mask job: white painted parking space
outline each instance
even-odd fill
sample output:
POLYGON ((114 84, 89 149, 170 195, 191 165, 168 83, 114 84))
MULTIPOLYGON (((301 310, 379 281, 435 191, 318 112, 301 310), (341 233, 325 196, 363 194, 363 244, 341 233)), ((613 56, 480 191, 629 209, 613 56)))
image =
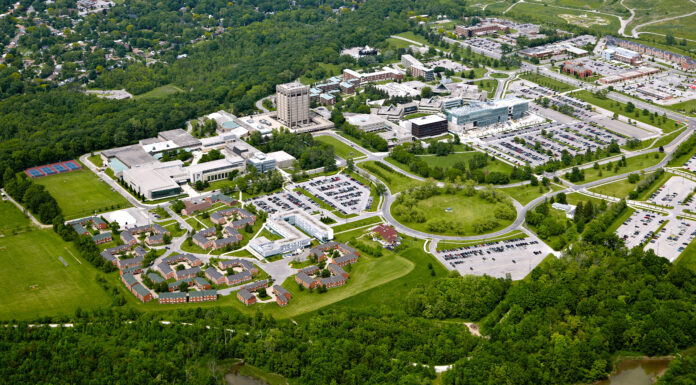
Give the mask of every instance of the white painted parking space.
POLYGON ((302 183, 298 185, 306 190, 311 194, 321 200, 325 203, 343 214, 358 214, 368 208, 371 203, 370 188, 369 188, 351 177, 344 174, 338 174, 334 175, 318 177, 302 183))
POLYGON ((674 262, 685 248, 693 241, 696 236, 696 222, 688 220, 670 220, 665 226, 657 235, 656 239, 651 240, 647 245, 645 249, 653 249, 657 255, 666 258, 671 262, 674 262))
POLYGON ((250 201, 255 207, 268 213, 273 214, 279 212, 285 212, 297 209, 300 209, 307 212, 314 212, 320 210, 320 205, 304 195, 300 192, 282 192, 256 197, 250 201))
POLYGON ((632 248, 646 242, 651 238, 663 222, 664 223, 668 218, 653 212, 640 210, 632 214, 616 231, 619 238, 623 239, 627 248, 632 248))
POLYGON ((696 187, 696 182, 687 179, 679 176, 673 176, 663 185, 658 188, 651 196, 648 200, 648 202, 663 206, 675 207, 685 205, 685 199, 693 192, 696 187))

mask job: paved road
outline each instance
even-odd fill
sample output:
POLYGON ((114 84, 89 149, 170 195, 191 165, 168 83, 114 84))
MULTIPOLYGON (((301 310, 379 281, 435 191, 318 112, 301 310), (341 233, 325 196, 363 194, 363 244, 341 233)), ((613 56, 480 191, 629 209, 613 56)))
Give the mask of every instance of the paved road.
POLYGON ((4 189, 0 189, 1 192, 6 196, 8 200, 16 206, 26 215, 27 215, 33 224, 43 229, 52 228, 52 225, 46 225, 39 222, 32 214, 29 210, 27 210, 17 202, 8 194, 6 193, 4 189))

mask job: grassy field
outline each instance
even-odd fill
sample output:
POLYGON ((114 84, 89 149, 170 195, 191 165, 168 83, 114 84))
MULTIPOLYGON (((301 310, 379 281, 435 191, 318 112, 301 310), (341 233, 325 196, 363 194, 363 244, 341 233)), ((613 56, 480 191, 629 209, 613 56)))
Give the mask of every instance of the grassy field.
POLYGON ((483 243, 490 242, 512 239, 523 238, 527 237, 526 233, 520 230, 515 230, 501 236, 485 239, 473 241, 461 242, 438 242, 436 249, 439 251, 448 250, 468 246, 475 245, 479 245, 483 243))
POLYGON ((520 204, 525 205, 543 194, 551 190, 550 188, 545 188, 541 185, 537 186, 532 186, 530 183, 525 185, 505 188, 500 188, 500 190, 506 193, 519 202, 520 204), (543 192, 540 192, 540 186, 541 188, 543 192))
POLYGON ((89 170, 79 170, 35 179, 36 183, 43 184, 50 193, 56 200, 61 208, 66 219, 72 219, 91 215, 95 212, 108 211, 113 209, 129 207, 130 205, 126 199, 115 191, 112 191, 110 187, 89 170))
MULTIPOLYGON (((436 195, 420 201, 416 204, 417 208, 423 211, 427 219, 424 223, 408 222, 395 215, 395 218, 408 227, 420 231, 428 233, 447 235, 473 235, 480 234, 474 231, 474 224, 493 217, 495 209, 497 205, 489 202, 481 198, 477 195, 470 197, 465 196, 461 192, 456 194, 446 194, 436 195), (443 232, 434 231, 427 229, 430 222, 445 219, 454 223, 453 229, 448 229, 443 232), (448 213, 446 209, 452 209, 448 213)), ((498 220, 498 226, 488 231, 490 233, 504 228, 510 224, 513 220, 498 220)), ((392 207, 392 215, 394 215, 395 209, 400 206, 395 203, 392 207)))
POLYGON ((518 77, 522 79, 527 80, 545 87, 549 88, 558 92, 563 92, 576 89, 577 88, 568 84, 552 78, 542 75, 529 72, 531 73, 527 73, 521 74, 518 77))
POLYGON ((94 156, 89 156, 87 159, 96 166, 98 167, 102 167, 103 165, 103 160, 100 155, 92 155, 94 156))
POLYGON ((691 242, 682 252, 674 263, 682 266, 687 268, 696 273, 696 242, 691 242))
POLYGON ((500 79, 504 79, 509 77, 509 75, 505 73, 492 72, 489 76, 493 78, 500 79))
POLYGON ((314 137, 315 141, 326 144, 331 145, 334 149, 336 155, 344 159, 352 158, 357 159, 367 156, 362 152, 355 148, 349 146, 337 139, 333 137, 324 135, 314 137))
POLYGON ((575 205, 580 202, 585 202, 590 201, 594 204, 600 204, 603 200, 598 198, 592 197, 577 193, 571 193, 566 196, 568 204, 575 205))
POLYGON ((393 48, 394 49, 401 49, 399 48, 407 49, 413 43, 410 43, 401 39, 393 38, 389 37, 386 41, 389 47, 393 48))
POLYGON ((651 122, 650 117, 642 114, 640 110, 636 107, 635 111, 639 113, 637 117, 635 113, 626 113, 626 104, 608 98, 603 99, 596 96, 590 92, 585 90, 581 90, 570 94, 574 97, 594 105, 619 114, 633 120, 639 121, 659 128, 663 130, 663 132, 668 133, 677 129, 678 125, 674 120, 667 118, 665 122, 662 122, 662 117, 660 117, 651 122))
POLYGON ((689 100, 680 103, 672 104, 674 105, 664 106, 664 107, 683 114, 690 116, 696 116, 696 100, 689 100))
POLYGON ((157 98, 166 97, 166 96, 180 92, 185 92, 184 90, 172 84, 168 84, 153 89, 145 93, 138 95, 134 96, 135 99, 140 99, 157 98))
POLYGON ((615 197, 620 198, 626 198, 629 193, 635 189, 636 184, 629 183, 627 178, 613 182, 589 189, 589 191, 595 192, 601 194, 615 197))
POLYGON ((636 200, 643 201, 647 200, 658 188, 665 184, 666 181, 675 175, 670 173, 664 172, 658 179, 654 181, 651 187, 645 190, 639 194, 636 200))
MULTIPOLYGON (((469 151, 471 152, 459 153, 455 153, 444 156, 429 155, 425 156, 419 156, 419 158, 424 160, 430 167, 441 167, 445 168, 451 167, 458 162, 463 162, 468 165, 468 161, 476 154, 476 151, 469 151)), ((491 161, 489 157, 489 162, 487 166, 482 169, 484 173, 495 172, 500 172, 509 175, 512 171, 513 167, 510 165, 499 160, 491 161)))
MULTIPOLYGON (((654 7, 655 3, 649 0, 626 0, 622 3, 628 7, 635 9, 636 14, 634 20, 626 28, 627 31, 640 24, 650 21, 677 16, 693 12, 695 6, 688 0, 660 0, 659 7, 654 7)), ((693 23, 695 19, 692 17, 670 20, 662 23, 658 23, 641 28, 639 31, 648 31, 665 34, 672 33, 676 37, 685 37, 689 39, 693 38, 693 23), (672 25, 672 28, 667 27, 672 25)), ((649 36, 660 40, 664 43, 664 37, 658 36, 649 36)))
MULTIPOLYGON (((69 315, 78 307, 87 310, 109 305, 111 301, 95 280, 97 272, 87 261, 81 259, 72 245, 64 241, 51 230, 39 230, 32 227, 22 233, 0 237, 0 255, 3 261, 3 267, 0 271, 0 277, 6 289, 0 292, 0 319, 5 320, 19 319, 29 320, 44 316, 69 315), (67 267, 57 258, 61 255, 68 265, 67 267)), ((3 216, 2 228, 6 228, 10 223, 23 228, 29 223, 15 206, 7 206, 4 202, 0 207, 0 212, 3 216)))
POLYGON ((0 215, 3 219, 0 222, 0 240, 2 236, 10 236, 8 235, 30 230, 31 226, 27 217, 12 203, 8 201, 0 201, 0 215))
MULTIPOLYGON (((636 156, 628 158, 626 158, 626 167, 620 167, 615 174, 613 165, 610 170, 606 170, 606 164, 600 165, 600 169, 589 168, 584 170, 585 174, 585 181, 579 182, 580 184, 594 181, 600 179, 609 177, 614 175, 632 172, 638 172, 643 169, 653 166, 659 162, 666 154, 655 152, 636 156)), ((619 161, 612 161, 612 165, 619 161)))
POLYGON ((396 36, 398 36, 414 41, 418 42, 426 46, 430 46, 430 45, 426 39, 422 36, 416 34, 411 31, 407 31, 402 33, 396 34, 396 36))
POLYGON ((389 171, 377 165, 377 161, 367 161, 360 164, 360 166, 363 170, 372 174, 383 182, 389 189, 392 194, 406 190, 422 183, 422 182, 416 180, 408 177, 395 171, 389 171))
POLYGON ((477 80, 473 82, 473 84, 478 86, 480 90, 484 90, 488 92, 488 95, 490 99, 494 95, 497 88, 498 83, 496 80, 490 79, 484 79, 482 80, 477 80))
POLYGON ((572 24, 590 28, 597 31, 607 33, 616 33, 620 26, 618 18, 611 15, 601 14, 589 14, 584 10, 575 10, 538 4, 523 3, 519 3, 507 13, 507 16, 513 17, 517 16, 531 18, 537 22, 555 23, 560 25, 565 24, 572 24))
POLYGON ((379 216, 374 216, 367 218, 348 223, 340 224, 333 227, 334 233, 338 233, 352 229, 370 225, 375 224, 383 222, 379 216))

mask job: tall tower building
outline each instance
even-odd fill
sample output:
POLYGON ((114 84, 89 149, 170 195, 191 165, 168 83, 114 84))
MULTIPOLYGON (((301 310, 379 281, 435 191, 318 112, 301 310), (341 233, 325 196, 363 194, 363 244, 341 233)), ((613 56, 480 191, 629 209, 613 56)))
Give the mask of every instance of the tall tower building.
POLYGON ((278 119, 289 128, 293 128, 303 124, 307 124, 310 122, 309 115, 309 86, 296 82, 278 85, 276 85, 276 95, 277 115, 278 119))

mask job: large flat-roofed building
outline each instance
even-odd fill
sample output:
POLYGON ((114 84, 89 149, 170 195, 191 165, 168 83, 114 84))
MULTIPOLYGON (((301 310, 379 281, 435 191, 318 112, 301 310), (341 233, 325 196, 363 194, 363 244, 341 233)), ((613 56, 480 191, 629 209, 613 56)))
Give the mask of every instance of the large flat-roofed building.
POLYGON ((377 71, 368 73, 360 73, 356 71, 349 69, 343 69, 343 80, 346 81, 355 80, 361 85, 372 82, 387 80, 399 80, 403 79, 403 74, 395 69, 388 67, 384 67, 381 71, 377 71))
POLYGON ((350 124, 357 127, 359 129, 364 132, 369 132, 385 130, 387 126, 385 119, 379 116, 370 114, 357 114, 355 115, 346 116, 346 120, 350 124))
POLYGON ((446 133, 448 130, 448 123, 447 119, 436 115, 429 115, 410 120, 411 126, 411 134, 416 137, 420 138, 440 135, 446 133))
POLYGON ((142 146, 136 144, 102 151, 101 155, 103 162, 109 166, 114 172, 117 175, 127 169, 154 162, 157 160, 150 154, 144 150, 142 146))
POLYGON ((291 252, 307 247, 311 244, 311 238, 308 234, 323 242, 333 239, 333 229, 309 214, 301 210, 294 210, 288 212, 277 214, 270 216, 266 222, 265 226, 269 229, 282 237, 282 239, 274 240, 269 240, 263 236, 252 239, 249 243, 250 248, 264 257, 269 257, 275 255, 291 252))
POLYGON ((446 111, 447 119, 452 125, 470 128, 482 127, 498 123, 504 122, 510 119, 518 119, 524 115, 528 109, 529 101, 518 97, 507 97, 509 98, 495 100, 484 102, 474 102, 467 106, 457 108, 446 111))
POLYGON ((455 26, 455 34, 460 37, 469 37, 485 35, 496 32, 501 31, 505 32, 505 33, 509 32, 509 28, 505 25, 496 23, 488 22, 484 22, 479 24, 471 26, 455 26))
POLYGON ((258 172, 264 173, 270 171, 276 167, 275 159, 270 157, 263 153, 257 153, 247 161, 249 166, 253 166, 258 172))
POLYGON ((183 167, 183 162, 177 160, 163 163, 156 162, 145 165, 124 170, 122 175, 123 181, 133 188, 137 192, 143 195, 146 199, 153 200, 180 194, 182 190, 180 186, 188 180, 188 176, 187 172, 183 167))
POLYGON ((289 128, 293 128, 300 125, 305 125, 310 123, 309 110, 309 86, 296 82, 291 83, 276 85, 276 96, 277 114, 278 120, 284 124, 289 128))
POLYGON ((184 148, 192 149, 199 148, 201 144, 200 140, 194 137, 185 130, 183 129, 172 129, 174 130, 163 131, 158 134, 158 138, 159 138, 163 141, 170 141, 179 147, 184 148))
POLYGON ((293 163, 296 159, 296 158, 284 151, 276 151, 274 152, 268 153, 265 155, 269 158, 273 159, 274 163, 275 163, 275 167, 280 168, 287 168, 292 167, 293 163))
POLYGON ((325 224, 315 217, 304 211, 300 210, 293 210, 288 212, 274 215, 275 221, 276 223, 281 219, 299 228, 308 234, 318 239, 319 241, 324 242, 333 239, 333 229, 325 224))
POLYGON ((208 162, 192 165, 186 168, 190 182, 194 183, 198 181, 209 182, 226 179, 233 170, 244 170, 244 161, 241 157, 236 155, 234 156, 229 155, 225 158, 208 162))
POLYGON ((611 60, 615 60, 619 61, 633 65, 640 65, 642 62, 642 57, 640 53, 624 48, 613 46, 602 51, 602 59, 609 61, 611 60))
POLYGON ((425 81, 432 81, 434 78, 434 69, 427 67, 417 59, 412 56, 408 54, 404 54, 401 58, 402 64, 411 75, 415 77, 421 77, 425 79, 425 81))

